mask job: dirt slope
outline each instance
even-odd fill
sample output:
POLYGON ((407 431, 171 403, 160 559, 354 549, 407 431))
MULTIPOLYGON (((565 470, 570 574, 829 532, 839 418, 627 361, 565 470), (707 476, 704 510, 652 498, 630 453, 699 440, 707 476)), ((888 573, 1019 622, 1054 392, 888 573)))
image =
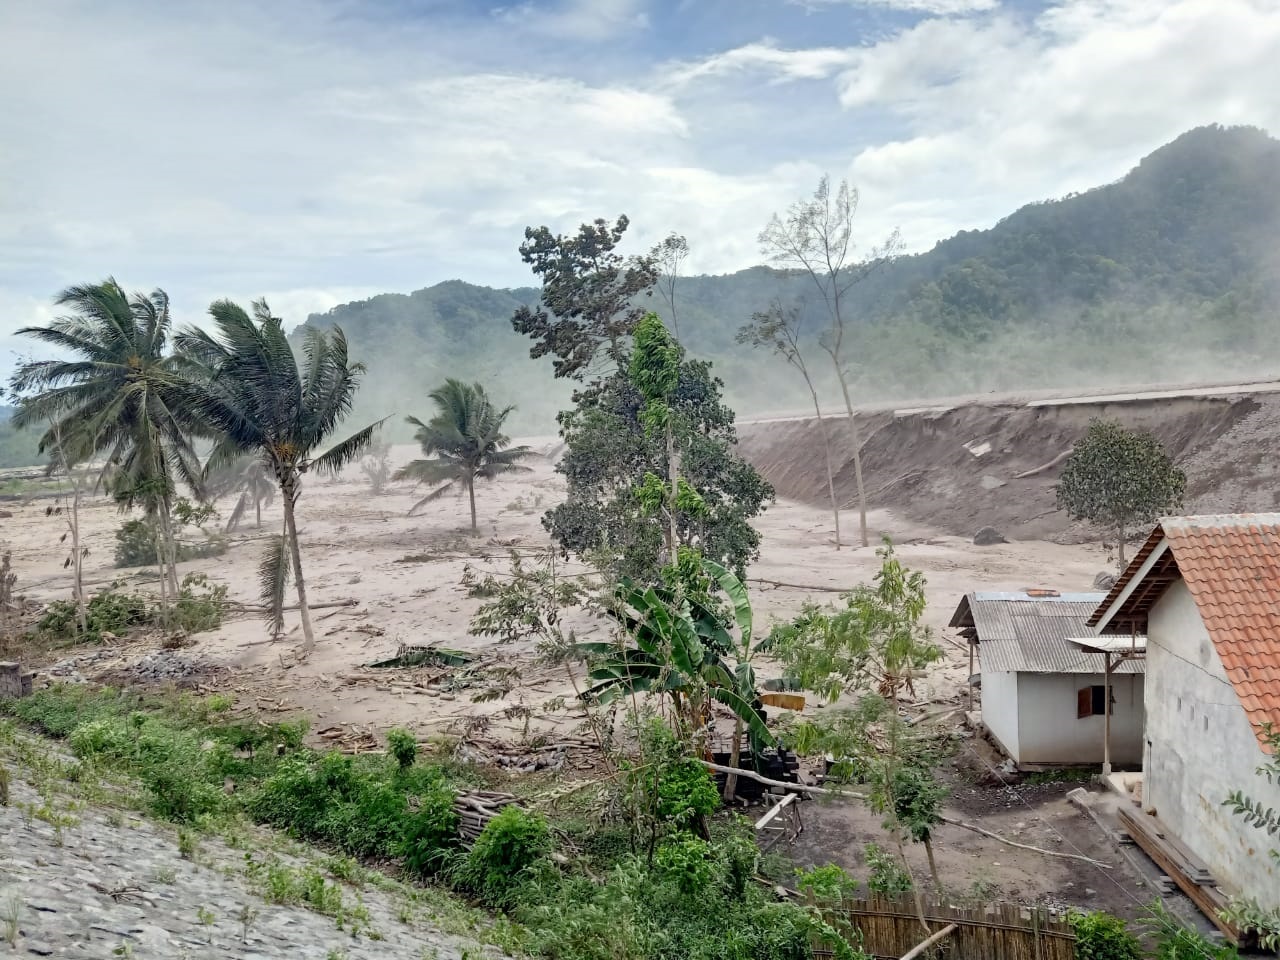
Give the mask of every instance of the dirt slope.
MULTIPOLYGON (((1191 395, 1080 399, 1062 402, 971 403, 947 407, 864 413, 857 418, 870 505, 961 537, 989 524, 1013 539, 1078 540, 1088 535, 1056 510, 1053 488, 1059 472, 1058 464, 1019 480, 1019 475, 1041 468, 1069 450, 1094 417, 1103 416, 1153 431, 1189 475, 1188 512, 1199 513, 1271 510, 1277 505, 1277 469, 1272 452, 1280 427, 1280 393, 1223 391, 1217 395, 1198 391, 1191 395)), ((825 507, 827 492, 819 422, 814 417, 746 422, 740 425, 741 450, 777 488, 778 495, 825 507)), ((825 426, 832 438, 837 496, 850 507, 856 500, 850 428, 844 419, 828 419, 825 426)))

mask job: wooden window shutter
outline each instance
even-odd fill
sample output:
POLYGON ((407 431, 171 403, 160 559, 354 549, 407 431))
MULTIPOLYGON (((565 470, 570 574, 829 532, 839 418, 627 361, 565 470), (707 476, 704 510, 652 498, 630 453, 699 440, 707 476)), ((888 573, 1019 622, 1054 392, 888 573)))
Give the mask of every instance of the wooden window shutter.
POLYGON ((1078 690, 1077 699, 1077 718, 1085 718, 1093 716, 1093 698, 1092 687, 1085 687, 1078 690))

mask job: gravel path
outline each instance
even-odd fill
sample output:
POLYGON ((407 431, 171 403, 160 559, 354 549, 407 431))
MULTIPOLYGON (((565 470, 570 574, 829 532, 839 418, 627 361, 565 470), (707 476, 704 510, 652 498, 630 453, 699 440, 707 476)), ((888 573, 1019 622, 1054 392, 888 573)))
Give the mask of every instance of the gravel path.
POLYGON ((10 773, 9 805, 0 807, 0 956, 48 956, 95 960, 117 957, 156 958, 233 958, 237 960, 393 958, 467 960, 503 956, 498 950, 445 934, 437 924, 465 926, 476 918, 441 893, 401 884, 345 860, 333 860, 266 830, 248 827, 231 841, 201 835, 186 859, 180 854, 178 831, 103 800, 102 786, 86 787, 65 778, 65 761, 47 743, 20 737, 0 744, 0 761, 10 773), (268 901, 305 896, 308 883, 318 907, 268 901))

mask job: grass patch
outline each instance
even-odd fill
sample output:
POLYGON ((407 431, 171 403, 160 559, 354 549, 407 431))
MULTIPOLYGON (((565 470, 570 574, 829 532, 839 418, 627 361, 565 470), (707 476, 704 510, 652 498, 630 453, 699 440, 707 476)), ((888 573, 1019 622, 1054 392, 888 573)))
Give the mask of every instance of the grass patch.
POLYGON ((638 773, 628 790, 656 790, 652 826, 636 836, 624 821, 594 822, 585 810, 571 810, 563 824, 512 806, 486 826, 469 852, 460 845, 453 800, 464 783, 450 768, 427 762, 401 737, 393 754, 354 756, 304 749, 300 724, 248 725, 229 720, 226 700, 51 687, 0 708, 47 734, 67 739, 80 764, 120 771, 138 779, 151 813, 180 825, 180 838, 252 819, 329 848, 331 858, 299 865, 256 851, 246 852, 242 871, 269 902, 300 904, 332 918, 342 930, 375 938, 358 892, 344 885, 366 883, 403 894, 401 915, 463 935, 478 936, 510 952, 561 960, 737 960, 750 957, 797 960, 812 956, 811 943, 827 943, 845 960, 860 956, 824 920, 821 904, 779 901, 768 886, 753 881, 761 866, 752 830, 744 820, 718 821, 708 840, 696 832, 697 819, 685 814, 711 783, 702 768, 652 784, 650 775, 638 773), (405 876, 429 884, 410 888, 357 865, 357 861, 398 865, 405 876), (460 903, 449 888, 489 907, 486 913, 460 903), (234 793, 222 789, 227 777, 236 781, 234 793))

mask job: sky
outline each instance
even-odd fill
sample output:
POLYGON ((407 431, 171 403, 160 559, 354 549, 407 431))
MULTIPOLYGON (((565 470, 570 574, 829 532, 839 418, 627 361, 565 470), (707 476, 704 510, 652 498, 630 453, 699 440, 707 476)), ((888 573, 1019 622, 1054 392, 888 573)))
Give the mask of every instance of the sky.
POLYGON ((1280 134, 1280 1, 1268 0, 277 0, 8 0, 0 15, 0 378, 30 349, 12 331, 53 317, 52 296, 66 285, 114 276, 129 289, 168 291, 180 322, 200 322, 211 299, 264 297, 288 321, 384 291, 408 292, 452 277, 497 286, 533 283, 517 251, 527 224, 567 231, 594 217, 630 216, 627 250, 640 253, 672 231, 690 239, 689 272, 723 273, 762 262, 756 236, 772 214, 813 190, 823 173, 859 188, 858 236, 870 248, 898 227, 909 251, 924 250, 961 229, 987 228, 1019 206, 1116 180, 1146 154, 1188 129, 1208 123, 1251 124, 1280 134))

